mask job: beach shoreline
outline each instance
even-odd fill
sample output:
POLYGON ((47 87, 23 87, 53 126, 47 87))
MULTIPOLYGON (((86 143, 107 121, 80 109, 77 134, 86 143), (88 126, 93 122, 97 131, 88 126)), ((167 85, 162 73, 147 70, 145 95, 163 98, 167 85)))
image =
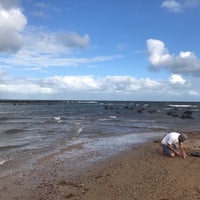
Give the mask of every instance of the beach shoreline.
MULTIPOLYGON (((181 157, 170 158, 163 156, 160 144, 161 137, 147 143, 135 145, 130 149, 113 156, 103 161, 96 160, 89 166, 72 166, 69 161, 56 155, 51 159, 47 159, 41 160, 30 169, 15 172, 1 178, 0 185, 0 199, 5 200, 25 200, 29 199, 36 200, 66 200, 64 199, 76 200, 80 199, 95 200, 105 199, 108 200, 137 199, 141 200, 145 199, 157 199, 161 200, 174 199, 181 199, 185 200, 192 199, 200 199, 200 188, 199 183, 200 177, 199 170, 200 158, 188 156, 185 160, 181 157)), ((200 131, 188 131, 189 140, 185 142, 185 147, 187 152, 200 151, 200 131)), ((89 154, 85 156, 91 156, 89 154)))

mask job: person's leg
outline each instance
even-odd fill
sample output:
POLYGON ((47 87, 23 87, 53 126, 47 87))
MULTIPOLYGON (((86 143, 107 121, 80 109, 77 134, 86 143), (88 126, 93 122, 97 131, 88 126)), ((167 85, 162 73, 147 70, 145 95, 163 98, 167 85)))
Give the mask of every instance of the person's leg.
POLYGON ((169 149, 167 145, 163 144, 161 144, 163 148, 163 154, 167 156, 174 157, 175 157, 175 153, 170 149, 169 149))

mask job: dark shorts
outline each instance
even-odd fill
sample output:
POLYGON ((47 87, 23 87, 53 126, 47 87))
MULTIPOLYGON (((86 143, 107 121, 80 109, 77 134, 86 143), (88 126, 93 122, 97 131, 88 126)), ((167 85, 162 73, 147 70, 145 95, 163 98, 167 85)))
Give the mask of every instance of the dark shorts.
MULTIPOLYGON (((175 153, 170 149, 169 148, 167 145, 163 144, 161 144, 163 148, 165 155, 169 156, 173 153, 175 153)), ((173 147, 178 150, 176 146, 174 145, 173 147)))

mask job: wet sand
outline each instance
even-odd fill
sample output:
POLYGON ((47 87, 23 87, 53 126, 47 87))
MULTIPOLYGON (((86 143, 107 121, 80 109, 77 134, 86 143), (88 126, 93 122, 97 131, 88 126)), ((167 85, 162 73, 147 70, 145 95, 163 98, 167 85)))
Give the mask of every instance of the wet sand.
MULTIPOLYGON (((145 144, 136 146, 129 150, 112 157, 102 162, 96 161, 90 166, 85 167, 73 166, 69 161, 62 158, 56 154, 50 159, 39 160, 31 169, 24 169, 0 178, 0 200, 64 200, 68 199, 73 200, 103 200, 101 199, 110 200, 180 200, 195 200, 200 199, 200 157, 188 157, 184 160, 180 155, 174 158, 170 158, 163 155, 160 143, 160 138, 145 144)), ((189 138, 184 145, 188 153, 195 151, 200 151, 200 131, 190 131, 188 134, 189 138)), ((60 151, 61 155, 67 151, 60 151)))

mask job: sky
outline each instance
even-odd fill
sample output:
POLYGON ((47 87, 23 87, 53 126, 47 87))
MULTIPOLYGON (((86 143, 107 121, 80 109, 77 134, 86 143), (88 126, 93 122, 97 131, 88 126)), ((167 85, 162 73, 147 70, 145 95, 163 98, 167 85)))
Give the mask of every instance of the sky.
POLYGON ((0 0, 0 99, 62 100, 111 100, 134 101, 200 101, 200 0, 0 0))

